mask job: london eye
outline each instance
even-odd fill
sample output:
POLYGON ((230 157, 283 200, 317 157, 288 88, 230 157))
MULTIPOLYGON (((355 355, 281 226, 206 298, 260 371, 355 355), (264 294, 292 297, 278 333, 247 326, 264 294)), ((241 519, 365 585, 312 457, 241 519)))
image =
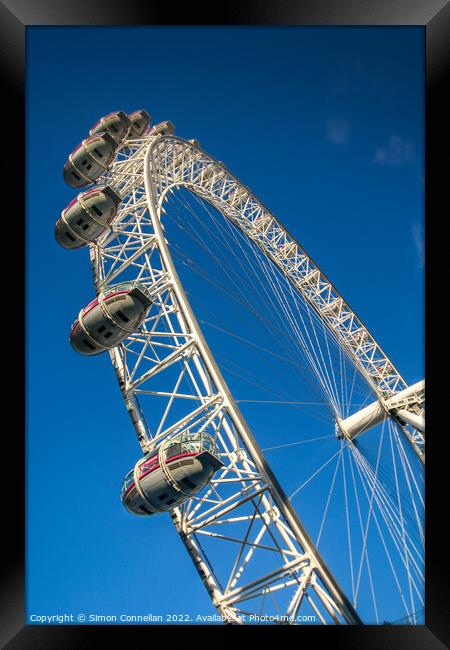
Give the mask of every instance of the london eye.
POLYGON ((146 110, 127 114, 119 110, 98 120, 64 165, 64 181, 80 192, 62 212, 54 231, 59 244, 69 250, 88 247, 93 277, 92 300, 75 315, 69 337, 74 350, 86 356, 108 353, 138 442, 136 463, 124 476, 120 497, 128 514, 142 517, 170 516, 221 620, 237 625, 252 622, 354 624, 387 622, 387 604, 405 623, 419 623, 424 602, 424 546, 425 381, 409 384, 341 294, 297 240, 244 183, 196 141, 180 138, 169 120, 153 125, 146 110), (256 367, 242 366, 237 345, 247 347, 271 369, 264 379, 256 367), (259 402, 273 406, 263 431, 254 428, 249 407, 259 402), (230 386, 231 375, 238 374, 251 386, 255 400, 239 399, 230 386), (227 359, 215 344, 215 333, 230 341, 227 359), (290 408, 304 416, 299 425, 281 415, 290 408))

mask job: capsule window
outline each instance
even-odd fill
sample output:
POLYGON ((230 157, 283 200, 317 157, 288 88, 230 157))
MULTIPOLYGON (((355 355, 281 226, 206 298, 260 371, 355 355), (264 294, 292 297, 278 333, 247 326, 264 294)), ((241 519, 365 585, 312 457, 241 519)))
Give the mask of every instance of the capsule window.
POLYGON ((65 233, 67 237, 68 238, 72 241, 76 241, 75 237, 74 237, 68 232, 65 233))
POLYGON ((78 180, 81 180, 81 178, 76 172, 72 171, 72 175, 78 180))
POLYGON ((83 231, 85 231, 89 228, 89 224, 87 222, 83 227, 83 231))
POLYGON ((103 154, 96 148, 95 147, 94 152, 99 158, 102 158, 103 156, 103 154))
POLYGON ((140 504, 139 509, 147 514, 152 514, 152 512, 143 505, 141 505, 140 504))
POLYGON ((129 322, 130 319, 120 310, 119 311, 118 309, 117 314, 121 319, 123 321, 126 323, 129 322))
POLYGON ((186 477, 181 480, 181 481, 184 485, 191 489, 194 489, 196 486, 197 485, 188 478, 186 477))
POLYGON ((102 211, 98 209, 94 204, 92 207, 91 205, 91 209, 99 216, 102 216, 102 211))
POLYGON ((97 349, 86 339, 83 339, 83 343, 90 349, 93 350, 97 349))
POLYGON ((167 506, 168 505, 172 505, 171 504, 175 503, 175 499, 172 498, 166 501, 167 506))
POLYGON ((127 296, 121 295, 120 296, 108 298, 106 301, 106 305, 107 303, 108 305, 118 301, 125 300, 127 296))
POLYGON ((83 223, 83 219, 81 218, 77 221, 77 225, 81 225, 83 223))
POLYGON ((165 492, 163 493, 161 493, 158 497, 159 500, 162 501, 166 499, 169 495, 165 492))
POLYGON ((108 331, 110 332, 108 332, 104 335, 104 339, 105 337, 106 339, 112 336, 112 332, 108 331))
POLYGON ((97 331, 100 333, 101 333, 107 328, 103 325, 101 325, 98 329, 97 331))
POLYGON ((114 124, 113 123, 110 127, 112 131, 115 131, 113 132, 118 133, 118 129, 116 128, 114 124))
POLYGON ((169 446, 166 452, 166 459, 169 459, 181 453, 181 446, 178 442, 169 446))

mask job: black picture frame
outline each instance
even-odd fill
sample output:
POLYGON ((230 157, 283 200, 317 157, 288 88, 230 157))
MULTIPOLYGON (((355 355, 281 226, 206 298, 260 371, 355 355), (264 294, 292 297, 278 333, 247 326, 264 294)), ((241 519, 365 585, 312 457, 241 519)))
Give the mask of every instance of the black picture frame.
POLYGON ((182 9, 153 2, 106 0, 67 2, 59 0, 10 0, 0 2, 0 71, 3 82, 3 134, 5 171, 4 198, 10 198, 9 225, 17 242, 14 257, 16 268, 13 283, 10 275, 4 280, 17 305, 17 322, 3 328, 4 336, 12 334, 25 350, 21 355, 14 349, 4 391, 3 453, 4 491, 2 502, 4 523, 0 601, 0 643, 10 650, 88 647, 111 635, 116 643, 129 645, 132 630, 148 641, 155 635, 171 643, 182 632, 191 644, 194 633, 203 642, 216 636, 225 644, 239 636, 243 642, 252 641, 261 631, 268 640, 289 639, 333 644, 335 648, 379 648, 438 649, 450 646, 447 521, 449 494, 446 477, 446 430, 438 427, 438 404, 446 405, 442 384, 433 368, 438 368, 441 351, 433 334, 436 324, 442 326, 441 304, 432 301, 433 289, 443 282, 437 262, 446 260, 445 244, 448 239, 441 233, 446 219, 439 220, 443 209, 446 180, 445 120, 449 105, 445 103, 445 87, 449 69, 450 5, 443 0, 340 1, 292 0, 277 3, 244 1, 220 6, 215 17, 201 4, 186 3, 182 9), (170 630, 153 627, 151 638, 147 626, 25 626, 25 567, 24 560, 25 506, 26 364, 26 287, 24 270, 26 262, 25 215, 25 85, 26 66, 25 33, 27 27, 37 25, 171 25, 175 17, 176 25, 390 25, 423 25, 426 35, 426 188, 425 192, 426 226, 426 368, 428 403, 428 428, 435 433, 427 441, 426 524, 426 625, 420 626, 296 627, 275 627, 195 626, 189 630, 174 625, 170 630), (23 280, 22 288, 17 280, 21 276, 23 280))

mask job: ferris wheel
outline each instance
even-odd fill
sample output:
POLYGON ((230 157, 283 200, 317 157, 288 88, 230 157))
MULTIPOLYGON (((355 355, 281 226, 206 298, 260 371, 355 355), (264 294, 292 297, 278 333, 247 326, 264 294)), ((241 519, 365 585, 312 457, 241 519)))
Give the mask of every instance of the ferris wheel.
MULTIPOLYGON (((144 517, 168 512, 222 621, 235 624, 258 623, 384 623, 383 600, 388 600, 406 623, 416 623, 423 606, 423 468, 425 456, 424 380, 409 386, 363 323, 305 250, 251 191, 194 140, 180 139, 169 121, 150 126, 150 116, 142 110, 128 115, 119 111, 100 119, 64 165, 64 179, 73 188, 93 187, 79 194, 63 211, 54 231, 57 241, 68 250, 88 246, 96 296, 78 315, 69 333, 74 350, 89 356, 108 351, 142 454, 123 480, 121 499, 128 512, 144 517), (236 400, 223 374, 225 366, 207 343, 203 330, 208 326, 223 331, 296 373, 301 372, 328 410, 323 436, 312 436, 311 444, 326 444, 331 454, 319 468, 311 465, 303 445, 310 442, 307 429, 299 432, 274 419, 260 436, 243 416, 244 400, 236 400), (196 317, 191 304, 199 298, 186 291, 183 267, 207 280, 221 300, 217 324, 196 317), (229 332, 225 325, 227 298, 256 321, 255 329, 229 332), (314 541, 301 512, 306 503, 319 529, 314 541), (218 268, 217 278, 202 267, 202 259, 212 259, 218 268), (268 335, 267 346, 260 345, 253 336, 259 326, 268 335), (185 250, 171 238, 171 229, 181 233, 187 241, 185 250), (193 262, 188 243, 200 250, 200 263, 193 262), (284 462, 271 457, 276 449, 289 455, 284 462), (227 275, 232 289, 221 286, 220 273, 227 275), (319 514, 313 498, 320 492, 323 503, 319 514)), ((280 381, 272 387, 231 358, 227 370, 246 372, 245 379, 281 403, 302 406, 299 395, 286 394, 280 381)), ((209 300, 206 309, 214 312, 214 301, 209 300)), ((309 402, 310 415, 315 416, 314 402, 309 402)))

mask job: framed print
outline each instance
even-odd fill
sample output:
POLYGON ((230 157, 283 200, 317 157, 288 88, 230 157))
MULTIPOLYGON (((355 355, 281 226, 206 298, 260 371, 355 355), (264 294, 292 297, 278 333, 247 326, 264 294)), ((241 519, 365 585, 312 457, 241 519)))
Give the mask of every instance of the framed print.
POLYGON ((432 252, 440 206, 444 79, 448 62, 448 6, 443 3, 340 6, 322 2, 300 8, 294 3, 269 11, 245 3, 217 23, 205 16, 174 19, 161 7, 130 2, 126 8, 100 2, 95 8, 10 1, 2 4, 2 72, 5 80, 6 196, 14 196, 13 242, 6 246, 23 278, 23 290, 14 282, 24 344, 7 343, 8 412, 24 427, 23 437, 6 423, 11 521, 8 530, 1 628, 5 647, 78 647, 108 633, 126 644, 130 633, 197 638, 276 634, 329 635, 338 646, 442 648, 448 643, 448 586, 445 582, 444 436, 429 435, 425 453, 425 374, 432 394, 431 426, 435 427, 439 387, 432 347, 444 334, 429 289, 438 286, 437 262, 446 255, 432 252), (25 128, 10 128, 22 115, 25 128))

